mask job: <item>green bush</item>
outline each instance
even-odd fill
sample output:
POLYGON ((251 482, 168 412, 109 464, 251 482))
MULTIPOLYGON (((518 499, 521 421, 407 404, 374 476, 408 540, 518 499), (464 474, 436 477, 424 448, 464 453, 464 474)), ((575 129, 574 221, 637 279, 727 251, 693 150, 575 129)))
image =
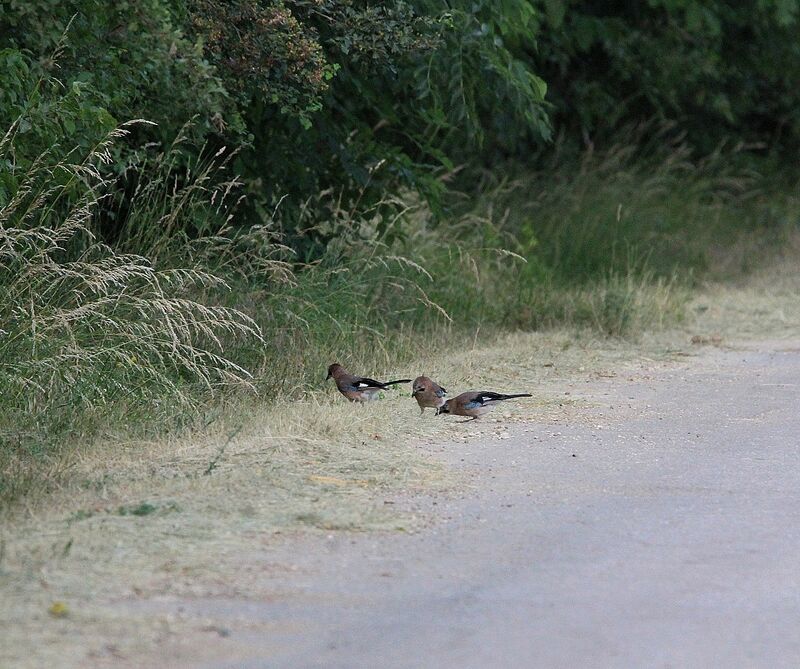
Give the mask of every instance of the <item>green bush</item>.
MULTIPOLYGON (((244 131, 237 109, 224 85, 204 56, 200 47, 188 40, 171 2, 163 0, 140 0, 109 3, 95 0, 5 0, 0 18, 0 46, 21 51, 28 60, 28 66, 35 76, 51 82, 57 79, 69 90, 75 83, 91 89, 107 113, 118 122, 136 118, 144 118, 158 125, 144 133, 140 127, 131 137, 133 143, 139 143, 142 138, 169 141, 190 118, 198 117, 196 140, 216 131, 222 121, 240 132, 244 131)), ((4 128, 10 120, 5 110, 0 109, 0 121, 4 128)))
POLYGON ((537 7, 546 21, 538 37, 532 65, 549 84, 555 126, 573 137, 607 141, 626 125, 653 118, 674 123, 702 153, 709 153, 722 141, 765 143, 776 148, 797 146, 800 128, 798 91, 795 82, 800 71, 800 44, 797 39, 798 0, 765 0, 738 2, 687 0, 649 0, 645 2, 598 3, 580 0, 539 0, 537 7))
MULTIPOLYGON (((277 201, 284 201, 285 230, 291 238, 302 221, 294 215, 321 191, 331 189, 355 203, 372 205, 409 188, 443 215, 447 187, 460 172, 459 187, 474 188, 480 170, 504 166, 511 158, 534 170, 541 166, 542 149, 554 132, 565 145, 608 144, 624 128, 657 118, 645 140, 658 140, 663 123, 705 155, 727 140, 760 151, 766 146, 791 151, 800 137, 796 80, 800 67, 796 0, 774 0, 740 3, 661 0, 603 5, 575 0, 519 0, 437 3, 426 0, 375 4, 361 0, 238 0, 226 4, 201 0, 149 0, 108 4, 97 0, 7 0, 0 15, 0 45, 3 61, 0 90, 0 122, 6 126, 26 107, 47 99, 56 79, 74 96, 74 109, 62 121, 75 142, 87 148, 97 129, 113 127, 114 119, 145 118, 158 125, 135 130, 132 146, 155 140, 165 147, 192 118, 186 161, 202 160, 222 146, 237 151, 236 171, 247 184, 248 202, 241 212, 249 224, 266 222, 277 201)), ((16 148, 30 160, 49 144, 29 113, 28 141, 16 148)), ((118 172, 124 171, 124 156, 112 155, 118 172)))

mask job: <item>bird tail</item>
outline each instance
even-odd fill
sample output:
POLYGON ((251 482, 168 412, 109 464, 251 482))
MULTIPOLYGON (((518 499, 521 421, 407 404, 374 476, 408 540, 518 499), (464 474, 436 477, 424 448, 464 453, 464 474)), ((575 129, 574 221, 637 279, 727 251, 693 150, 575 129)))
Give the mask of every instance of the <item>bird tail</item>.
POLYGON ((401 380, 397 380, 386 382, 382 385, 387 386, 395 385, 397 384, 410 383, 413 381, 410 379, 399 379, 401 380))
POLYGON ((498 399, 504 400, 516 398, 527 397, 532 397, 532 394, 526 393, 521 393, 517 394, 513 394, 501 395, 498 399))

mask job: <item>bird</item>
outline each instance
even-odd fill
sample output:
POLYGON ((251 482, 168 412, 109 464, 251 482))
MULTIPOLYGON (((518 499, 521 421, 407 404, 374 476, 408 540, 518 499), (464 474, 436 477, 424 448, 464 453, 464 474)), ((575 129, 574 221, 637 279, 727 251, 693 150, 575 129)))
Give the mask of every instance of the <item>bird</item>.
POLYGON ((524 397, 531 397, 532 395, 527 393, 509 394, 502 394, 490 391, 468 391, 448 400, 436 410, 436 415, 450 414, 470 417, 474 420, 489 412, 497 402, 510 399, 524 397))
POLYGON ((333 378, 339 391, 349 400, 355 402, 364 402, 377 399, 380 392, 393 385, 412 382, 409 378, 385 382, 381 382, 367 377, 362 377, 350 374, 339 363, 333 363, 328 368, 327 380, 333 378))
POLYGON ((421 415, 424 414, 424 410, 429 407, 436 409, 442 406, 445 402, 446 389, 440 386, 436 382, 425 376, 419 376, 413 382, 412 388, 413 388, 412 396, 417 400, 421 410, 421 415))

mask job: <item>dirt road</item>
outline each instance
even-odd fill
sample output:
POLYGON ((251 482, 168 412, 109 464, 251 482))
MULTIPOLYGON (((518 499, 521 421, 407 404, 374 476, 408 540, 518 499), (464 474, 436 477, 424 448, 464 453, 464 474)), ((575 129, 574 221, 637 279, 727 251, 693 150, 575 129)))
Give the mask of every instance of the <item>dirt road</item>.
POLYGON ((285 570, 264 572, 275 594, 267 598, 190 598, 119 602, 120 609, 208 621, 205 634, 170 642, 153 658, 131 660, 132 665, 206 668, 349 667, 800 667, 800 347, 783 341, 724 352, 712 349, 644 379, 609 378, 564 388, 565 394, 588 402, 581 422, 536 422, 511 428, 509 434, 431 447, 471 480, 470 490, 458 498, 390 499, 432 516, 431 527, 413 534, 346 534, 288 539, 258 551, 263 564, 287 566, 285 570))

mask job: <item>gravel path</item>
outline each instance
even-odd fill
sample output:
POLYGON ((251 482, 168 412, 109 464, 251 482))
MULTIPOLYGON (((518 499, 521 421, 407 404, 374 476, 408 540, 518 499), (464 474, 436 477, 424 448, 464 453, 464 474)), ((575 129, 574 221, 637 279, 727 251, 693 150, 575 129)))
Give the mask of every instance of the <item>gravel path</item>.
POLYGON ((800 346, 793 349, 784 342, 734 351, 713 350, 642 379, 610 378, 563 390, 589 403, 584 420, 511 426, 509 437, 437 445, 443 457, 471 478, 471 490, 460 498, 427 498, 413 503, 435 519, 430 528, 413 534, 357 535, 344 533, 288 540, 267 550, 264 563, 290 565, 289 571, 272 574, 275 595, 267 600, 208 598, 146 602, 153 612, 207 618, 218 632, 164 651, 159 666, 221 668, 336 667, 427 668, 518 667, 799 667, 800 655, 800 346))

